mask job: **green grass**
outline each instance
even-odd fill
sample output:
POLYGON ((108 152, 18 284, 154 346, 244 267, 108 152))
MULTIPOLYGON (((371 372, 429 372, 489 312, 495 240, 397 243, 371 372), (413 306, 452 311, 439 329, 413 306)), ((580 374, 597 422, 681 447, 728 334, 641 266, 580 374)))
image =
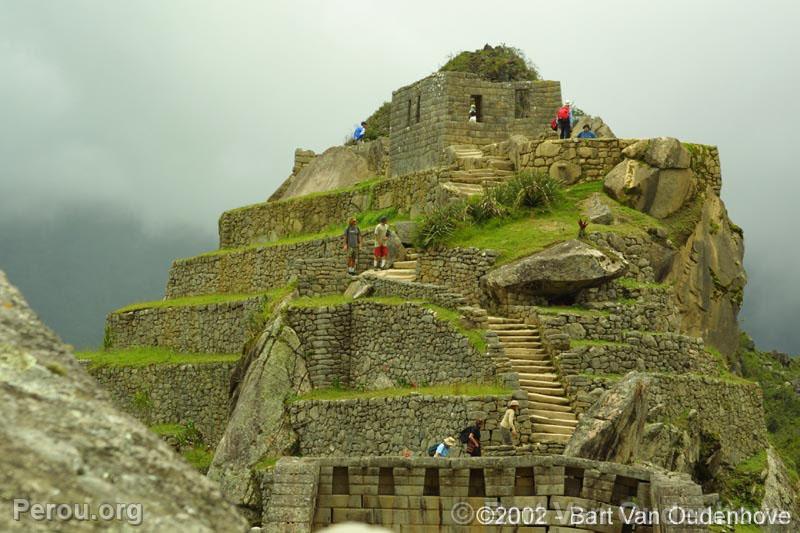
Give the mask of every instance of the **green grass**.
POLYGON ((630 346, 624 343, 607 341, 601 340, 581 339, 579 340, 571 340, 570 343, 571 347, 599 346, 604 347, 623 347, 630 346))
POLYGON ((647 282, 643 282, 632 278, 622 277, 624 278, 619 278, 614 282, 619 286, 630 289, 665 289, 669 287, 669 284, 663 283, 647 282))
MULTIPOLYGON (((581 216, 580 203, 594 193, 602 191, 602 181, 593 181, 576 185, 564 190, 562 199, 550 210, 534 210, 519 218, 509 218, 493 219, 483 224, 475 224, 460 228, 445 242, 447 246, 492 249, 499 251, 498 266, 539 251, 555 243, 576 238, 578 231, 577 221, 581 216)), ((660 226, 659 221, 643 213, 626 207, 605 196, 604 200, 608 203, 620 223, 608 226, 590 225, 588 231, 598 231, 621 234, 646 235, 647 228, 660 226)))
POLYGON ((160 436, 168 436, 179 437, 185 434, 187 428, 183 425, 172 423, 166 423, 164 424, 159 424, 150 426, 150 430, 160 436))
POLYGON ((564 313, 589 317, 597 317, 610 316, 610 311, 587 309, 575 306, 548 306, 546 307, 536 307, 536 312, 540 314, 551 315, 564 313))
POLYGON ((181 450, 181 454, 186 461, 201 473, 206 474, 208 471, 213 459, 213 452, 212 452, 201 446, 181 450))
POLYGON ((214 294, 153 301, 141 302, 135 303, 113 311, 114 314, 146 309, 150 309, 193 306, 201 306, 213 304, 241 301, 260 296, 268 296, 270 293, 253 293, 249 294, 239 293, 229 293, 227 294, 214 294))
POLYGON ((126 349, 103 351, 86 351, 76 352, 76 359, 90 361, 89 368, 112 367, 139 367, 153 365, 202 364, 232 362, 237 361, 240 356, 236 354, 179 353, 165 348, 149 347, 136 347, 126 349))
POLYGON ((350 186, 310 193, 302 196, 288 198, 270 202, 260 202, 239 207, 228 210, 226 213, 235 213, 269 205, 273 205, 288 204, 302 202, 306 200, 326 196, 332 196, 346 193, 355 192, 369 191, 378 183, 383 179, 378 177, 373 178, 359 182, 350 186))
POLYGON ((257 462, 253 466, 254 469, 259 470, 264 470, 268 469, 273 468, 278 461, 279 457, 264 456, 257 462))
POLYGON ((400 387, 365 391, 336 388, 318 389, 293 399, 293 401, 314 400, 332 400, 355 399, 385 398, 400 397, 416 394, 435 396, 483 396, 512 394, 513 390, 490 384, 455 383, 453 384, 437 385, 421 387, 400 387))
POLYGON ((292 307, 303 308, 311 308, 337 306, 352 303, 353 299, 340 294, 333 294, 316 297, 302 297, 292 300, 289 305, 292 307))
POLYGON ((761 477, 762 472, 767 468, 767 454, 764 450, 741 462, 733 470, 728 470, 719 476, 720 485, 719 490, 721 500, 733 508, 743 507, 750 509, 758 509, 764 494, 763 481, 761 477))

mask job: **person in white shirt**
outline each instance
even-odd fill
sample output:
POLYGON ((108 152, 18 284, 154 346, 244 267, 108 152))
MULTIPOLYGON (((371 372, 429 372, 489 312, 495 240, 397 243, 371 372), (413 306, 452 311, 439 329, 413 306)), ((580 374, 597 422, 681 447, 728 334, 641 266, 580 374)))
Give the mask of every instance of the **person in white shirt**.
POLYGON ((516 400, 512 400, 509 404, 500 423, 502 442, 506 445, 513 445, 513 437, 517 437, 518 433, 516 425, 516 419, 519 409, 519 402, 516 400))
POLYGON ((381 270, 386 267, 386 262, 388 255, 389 228, 387 222, 387 217, 381 217, 380 222, 376 227, 374 231, 375 240, 374 255, 373 268, 379 268, 379 261, 381 270))

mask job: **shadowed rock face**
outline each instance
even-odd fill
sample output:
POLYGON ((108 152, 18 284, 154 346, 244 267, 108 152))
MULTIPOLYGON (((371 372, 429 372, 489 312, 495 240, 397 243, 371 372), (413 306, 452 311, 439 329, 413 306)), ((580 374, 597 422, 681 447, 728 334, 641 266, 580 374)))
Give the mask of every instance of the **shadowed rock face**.
POLYGON ((217 487, 188 465, 154 434, 134 419, 116 410, 98 386, 56 336, 40 322, 17 290, 9 284, 4 274, 0 271, 0 420, 0 501, 9 502, 6 512, 0 513, 0 530, 39 531, 71 531, 135 529, 141 531, 245 531, 247 523, 234 507, 224 501, 217 487), (133 516, 118 522, 37 522, 24 515, 22 521, 13 521, 10 504, 16 498, 27 498, 33 503, 87 503, 94 513, 103 502, 142 504, 141 525, 135 528, 128 526, 133 516))
POLYGON ((628 464, 633 462, 644 431, 647 414, 647 393, 649 382, 645 376, 631 372, 626 378, 604 393, 599 399, 581 418, 572 437, 565 447, 564 455, 574 457, 628 464))
POLYGON ((623 275, 627 268, 627 263, 619 257, 610 255, 579 240, 571 240, 550 247, 538 253, 528 256, 490 272, 487 276, 487 285, 498 294, 513 288, 524 289, 527 293, 548 296, 573 294, 581 289, 597 286, 623 275))

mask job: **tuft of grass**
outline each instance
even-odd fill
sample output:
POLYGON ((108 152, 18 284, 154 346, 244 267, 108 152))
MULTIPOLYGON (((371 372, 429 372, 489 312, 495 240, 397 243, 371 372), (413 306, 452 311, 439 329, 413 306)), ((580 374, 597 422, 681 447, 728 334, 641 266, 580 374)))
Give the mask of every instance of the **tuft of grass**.
POLYGON ((257 470, 264 470, 268 469, 273 468, 280 457, 264 456, 252 466, 257 470))
POLYGON ((610 316, 610 312, 602 310, 587 309, 575 306, 549 306, 545 307, 536 307, 536 312, 540 314, 552 315, 557 314, 570 314, 589 317, 599 317, 610 316))
POLYGON ((292 401, 315 400, 326 400, 363 399, 401 397, 415 394, 435 396, 483 396, 506 395, 510 394, 514 391, 494 384, 460 383, 436 385, 421 387, 399 387, 375 390, 357 390, 336 388, 318 389, 292 399, 292 401))
POLYGON ((188 449, 181 450, 181 454, 188 463, 203 474, 207 473, 211 465, 213 458, 213 453, 204 447, 200 446, 196 446, 188 449))
POLYGON ((86 351, 76 352, 76 358, 80 360, 88 360, 90 369, 106 367, 139 367, 153 365, 204 364, 231 362, 236 362, 240 356, 236 354, 179 353, 168 349, 157 347, 134 347, 125 349, 102 351, 86 351))
POLYGON ((226 294, 213 294, 152 301, 135 303, 116 310, 111 313, 118 314, 133 311, 148 309, 169 308, 176 307, 199 306, 240 301, 262 296, 268 296, 269 293, 230 293, 226 294))

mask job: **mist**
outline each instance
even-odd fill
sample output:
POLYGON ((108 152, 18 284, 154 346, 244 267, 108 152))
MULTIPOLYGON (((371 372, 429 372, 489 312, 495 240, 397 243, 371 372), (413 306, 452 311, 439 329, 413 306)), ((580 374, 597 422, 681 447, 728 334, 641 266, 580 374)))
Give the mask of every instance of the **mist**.
POLYGON ((686 141, 719 145, 722 162, 723 196, 733 220, 744 229, 749 277, 741 323, 762 347, 800 352, 800 332, 793 324, 800 298, 800 249, 793 245, 795 200, 799 192, 792 142, 798 114, 796 58, 800 51, 794 23, 800 19, 798 3, 774 0, 752 3, 670 1, 589 3, 572 1, 554 3, 508 2, 494 8, 472 1, 357 3, 329 0, 284 2, 138 1, 75 0, 70 2, 0 0, 0 264, 49 324, 69 342, 80 345, 102 338, 102 316, 117 305, 161 297, 170 260, 214 248, 217 218, 223 210, 264 200, 290 172, 295 147, 320 150, 337 143, 397 89, 436 70, 451 53, 502 42, 523 49, 546 79, 562 80, 563 95, 591 114, 601 115, 620 137, 676 136, 686 141))

